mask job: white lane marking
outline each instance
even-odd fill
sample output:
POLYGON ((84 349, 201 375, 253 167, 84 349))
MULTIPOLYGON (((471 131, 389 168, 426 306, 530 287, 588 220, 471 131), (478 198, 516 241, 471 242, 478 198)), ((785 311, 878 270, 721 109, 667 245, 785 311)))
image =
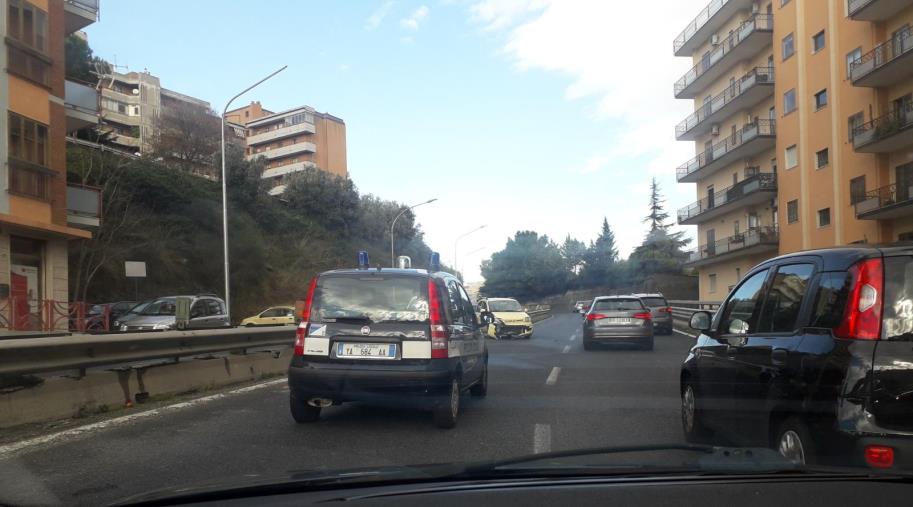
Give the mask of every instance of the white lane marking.
POLYGON ((553 367, 546 381, 546 385, 555 385, 557 381, 558 377, 561 371, 561 367, 553 367))
POLYGON ((551 426, 548 424, 535 424, 533 439, 533 450, 534 454, 550 452, 551 448, 551 426))
POLYGON ((576 341, 577 337, 576 333, 575 335, 571 336, 570 341, 572 342, 576 341))
POLYGON ((692 334, 686 333, 682 331, 676 329, 672 330, 676 333, 686 336, 690 338, 697 338, 697 336, 692 334))
POLYGON ((199 405, 223 398, 232 395, 245 393, 288 382, 284 377, 222 393, 215 394, 153 409, 81 426, 50 434, 36 437, 0 446, 0 458, 4 458, 13 453, 27 448, 73 438, 86 434, 126 424, 138 420, 156 416, 161 414, 199 405))
POLYGON ((563 350, 562 353, 568 353, 570 351, 571 347, 570 345, 566 345, 563 350))

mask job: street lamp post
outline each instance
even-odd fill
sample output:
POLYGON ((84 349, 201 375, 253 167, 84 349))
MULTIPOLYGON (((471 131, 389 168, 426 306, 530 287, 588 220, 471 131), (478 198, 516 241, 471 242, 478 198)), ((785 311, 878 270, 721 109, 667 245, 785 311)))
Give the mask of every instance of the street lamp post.
POLYGON ((242 91, 230 99, 223 110, 221 117, 221 168, 222 190, 223 244, 224 278, 224 297, 228 322, 230 322, 230 294, 229 271, 228 227, 226 162, 225 149, 225 118, 228 109, 233 101, 254 88, 287 68, 287 64, 242 91))
POLYGON ((458 265, 457 255, 458 251, 458 244, 461 239, 469 235, 487 227, 487 223, 486 225, 482 225, 461 235, 457 237, 454 243, 454 263, 453 267, 455 271, 459 272, 457 265, 458 265))
POLYGON ((431 203, 437 200, 437 198, 433 198, 418 204, 408 207, 403 208, 396 216, 393 221, 391 225, 390 231, 391 237, 391 267, 396 267, 395 261, 394 240, 394 229, 396 221, 407 211, 415 208, 422 205, 431 203))

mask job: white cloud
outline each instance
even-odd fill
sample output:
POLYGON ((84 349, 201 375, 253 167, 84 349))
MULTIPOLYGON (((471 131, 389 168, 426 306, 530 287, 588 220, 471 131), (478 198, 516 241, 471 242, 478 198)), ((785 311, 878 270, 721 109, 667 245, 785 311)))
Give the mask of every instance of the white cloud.
POLYGON ((401 27, 412 30, 418 30, 419 26, 428 16, 430 11, 428 7, 424 5, 420 5, 409 17, 400 20, 401 27))
POLYGON ((373 30, 379 27, 393 6, 395 2, 391 1, 387 1, 382 4, 366 19, 365 30, 373 30))
POLYGON ((470 11, 474 20, 484 25, 487 30, 497 30, 506 28, 513 25, 519 20, 546 7, 550 2, 546 0, 482 0, 470 6, 470 11))

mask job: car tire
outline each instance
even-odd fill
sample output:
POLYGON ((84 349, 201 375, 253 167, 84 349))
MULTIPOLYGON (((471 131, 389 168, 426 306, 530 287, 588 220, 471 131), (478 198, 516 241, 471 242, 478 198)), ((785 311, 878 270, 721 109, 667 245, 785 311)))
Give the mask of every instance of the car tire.
POLYGON ((481 379, 474 385, 470 389, 471 395, 477 397, 482 398, 487 395, 488 387, 488 368, 487 359, 486 359, 481 379))
POLYGON ((435 426, 444 429, 450 429, 455 427, 460 412, 461 404, 461 384, 458 376, 453 376, 450 383, 449 392, 444 399, 439 402, 433 409, 433 417, 435 426))
POLYGON ((300 424, 316 422, 320 417, 321 409, 320 407, 316 407, 290 396, 290 409, 293 419, 300 424))
POLYGON ((801 466, 814 464, 816 461, 816 452, 814 442, 811 437, 811 434, 803 421, 797 417, 789 417, 782 422, 778 427, 772 442, 772 448, 786 458, 796 464, 801 466))
POLYGON ((254 324, 252 323, 249 323, 245 324, 245 327, 254 327, 254 324))
POLYGON ((682 387, 681 402, 681 419, 684 436, 686 441, 690 443, 709 443, 712 432, 707 429, 705 422, 705 417, 700 398, 693 384, 689 382, 682 387))

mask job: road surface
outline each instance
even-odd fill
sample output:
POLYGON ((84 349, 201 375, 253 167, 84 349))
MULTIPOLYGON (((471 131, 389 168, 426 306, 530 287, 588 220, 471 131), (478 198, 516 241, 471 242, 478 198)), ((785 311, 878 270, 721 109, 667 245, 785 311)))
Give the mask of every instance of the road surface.
POLYGON ((534 336, 528 341, 490 341, 490 389, 486 399, 467 398, 457 428, 445 431, 434 427, 429 412, 350 405, 325 409, 319 422, 309 425, 295 425, 288 412, 288 390, 282 378, 247 389, 232 389, 200 399, 111 419, 80 430, 70 430, 49 442, 33 437, 12 446, 0 447, 0 481, 27 489, 42 485, 46 495, 57 497, 64 504, 97 505, 144 492, 238 477, 285 475, 288 471, 498 459, 538 452, 596 446, 683 442, 679 416, 678 368, 693 340, 683 335, 656 336, 655 351, 615 348, 584 352, 581 341, 581 317, 576 314, 560 314, 536 324, 534 336))

